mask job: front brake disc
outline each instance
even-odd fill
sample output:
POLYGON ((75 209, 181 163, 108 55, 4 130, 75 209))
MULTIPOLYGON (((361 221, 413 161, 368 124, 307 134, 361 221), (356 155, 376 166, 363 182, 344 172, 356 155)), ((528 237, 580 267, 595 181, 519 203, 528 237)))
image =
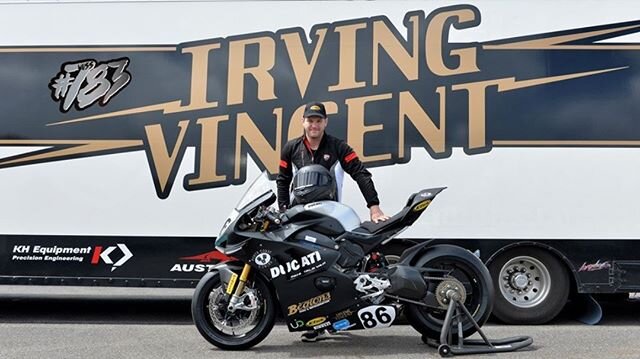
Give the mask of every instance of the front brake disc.
MULTIPOLYGON (((214 326, 223 333, 236 336, 244 334, 252 330, 260 309, 261 307, 259 301, 257 306, 251 310, 238 309, 233 313, 228 312, 226 296, 222 287, 218 287, 211 292, 209 298, 209 315, 214 326)), ((246 287, 242 296, 249 293, 257 297, 257 290, 246 287)))

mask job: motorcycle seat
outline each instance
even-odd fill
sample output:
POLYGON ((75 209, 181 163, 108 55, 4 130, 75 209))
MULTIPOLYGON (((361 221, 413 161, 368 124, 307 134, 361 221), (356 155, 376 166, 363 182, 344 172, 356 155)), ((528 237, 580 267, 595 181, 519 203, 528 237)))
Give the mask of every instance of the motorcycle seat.
POLYGON ((433 188, 422 190, 411 195, 407 201, 405 207, 396 214, 387 220, 376 223, 369 221, 362 222, 361 225, 352 231, 357 233, 375 235, 386 231, 399 230, 410 225, 418 218, 420 214, 428 205, 432 199, 447 187, 442 187, 440 188, 433 188))
POLYGON ((360 226, 353 230, 353 232, 357 232, 369 234, 377 234, 387 230, 400 223, 402 219, 405 215, 407 211, 404 209, 395 215, 391 217, 387 220, 376 223, 369 221, 362 222, 360 226))

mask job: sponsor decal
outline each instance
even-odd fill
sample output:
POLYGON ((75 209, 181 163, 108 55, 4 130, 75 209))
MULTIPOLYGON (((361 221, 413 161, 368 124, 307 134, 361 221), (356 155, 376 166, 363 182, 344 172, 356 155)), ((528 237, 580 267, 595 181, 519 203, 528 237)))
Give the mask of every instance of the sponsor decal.
POLYGON ((307 321, 306 326, 308 327, 312 327, 317 326, 323 323, 327 320, 327 317, 318 317, 307 321))
POLYGON ((362 324, 366 329, 378 328, 387 327, 391 326, 396 316, 396 311, 394 307, 390 306, 377 306, 369 306, 358 311, 358 317, 362 324))
POLYGON ((233 257, 229 257, 217 250, 213 250, 205 253, 192 256, 182 257, 178 259, 184 260, 197 261, 203 263, 215 263, 227 261, 235 259, 233 257))
POLYGON ((297 319, 295 319, 295 320, 289 323, 290 327, 295 330, 296 329, 303 328, 301 327, 305 326, 305 322, 301 320, 297 319))
POLYGON ((317 207, 325 205, 321 202, 312 202, 314 203, 306 204, 304 207, 305 210, 310 210, 317 207))
POLYGON ((12 252, 12 261, 29 261, 70 262, 83 262, 86 256, 92 252, 93 247, 89 246, 83 247, 65 247, 53 246, 31 245, 22 245, 14 245, 12 252))
POLYGON ((179 258, 180 261, 193 261, 198 262, 198 264, 188 263, 176 263, 171 266, 170 272, 207 272, 220 262, 228 261, 233 259, 216 250, 192 256, 182 257, 179 258))
POLYGON ((232 294, 234 287, 238 278, 238 276, 236 273, 232 273, 232 275, 227 286, 226 291, 227 294, 232 294))
POLYGON ((327 322, 329 321, 325 322, 321 324, 314 326, 313 327, 314 330, 318 330, 326 327, 331 326, 331 322, 327 322))
POLYGON ((283 264, 272 267, 270 269, 271 278, 274 279, 282 275, 289 275, 289 279, 294 279, 301 275, 312 272, 320 268, 326 264, 322 259, 319 251, 315 251, 298 259, 294 259, 283 264))
POLYGON ((104 107, 109 101, 113 97, 128 85, 131 79, 131 74, 125 70, 129 62, 129 58, 122 58, 104 62, 99 62, 93 59, 89 59, 64 63, 61 67, 61 71, 50 81, 51 96, 53 100, 60 103, 60 111, 64 113, 68 112, 74 104, 77 110, 84 110, 100 100, 99 104, 104 107))
MULTIPOLYGON (((93 255, 91 263, 96 266, 101 260, 107 264, 113 264, 112 271, 121 266, 134 256, 129 250, 125 244, 117 244, 117 248, 122 252, 122 256, 114 263, 111 257, 112 253, 116 248, 115 246, 111 246, 107 247, 103 250, 101 246, 96 246, 93 255)), ((116 253, 116 259, 118 256, 116 253)))
POLYGON ((194 264, 180 263, 176 263, 171 267, 170 272, 187 272, 185 273, 193 272, 200 273, 207 272, 215 266, 215 264, 194 264))
POLYGON ((327 292, 320 295, 292 305, 288 306, 288 317, 296 314, 305 312, 312 309, 319 307, 331 301, 331 293, 327 292))
MULTIPOLYGON (((0 68, 12 69, 28 63, 33 72, 20 78, 20 90, 3 93, 2 117, 11 119, 11 136, 0 139, 0 146, 34 146, 30 152, 0 158, 0 169, 118 153, 144 151, 157 198, 167 199, 177 181, 187 192, 240 184, 246 181, 247 156, 252 153, 261 171, 277 174, 281 147, 289 138, 282 133, 300 134, 300 114, 309 98, 323 99, 330 115, 344 125, 331 130, 338 138, 346 138, 356 153, 368 168, 411 162, 411 148, 425 148, 426 155, 438 160, 451 157, 454 148, 462 148, 468 156, 491 151, 495 147, 640 147, 640 133, 628 109, 637 89, 635 82, 639 75, 637 44, 607 41, 640 31, 640 20, 484 41, 453 42, 449 33, 465 33, 481 27, 481 8, 465 4, 438 8, 429 13, 420 10, 406 12, 399 28, 384 14, 309 25, 308 33, 299 26, 256 33, 243 33, 164 46, 131 45, 111 46, 103 51, 98 46, 48 47, 3 47, 0 68), (195 148, 193 172, 176 181, 187 148, 195 148), (136 86, 127 87, 127 96, 116 96, 131 80, 128 63, 154 64, 136 67, 136 86), (122 57, 103 62, 92 58, 103 58, 117 51, 122 57), (88 114, 82 112, 97 102, 103 106, 88 114), (49 90, 52 101, 42 102, 42 92, 49 90), (69 62, 59 64, 60 56, 70 56, 69 62), (594 106, 606 112, 606 122, 594 106), (169 80, 173 86, 157 86, 169 80)), ((14 71, 0 72, 0 83, 13 84, 14 71)))
POLYGON ((315 243, 317 242, 317 238, 307 235, 305 235, 304 240, 310 242, 315 243))
POLYGON ((611 268, 611 264, 607 261, 601 263, 599 258, 595 263, 587 264, 587 262, 584 262, 582 266, 579 268, 578 272, 589 272, 602 270, 611 268))
POLYGON ((413 209, 414 212, 421 211, 428 207, 431 202, 431 200, 426 200, 417 204, 413 209))
POLYGON ((333 323, 333 328, 336 330, 344 330, 349 328, 355 325, 356 324, 351 324, 347 319, 343 319, 333 323))
POLYGON ((60 262, 76 262, 81 263, 86 261, 93 265, 98 265, 101 263, 112 265, 111 272, 128 262, 133 256, 133 254, 126 245, 121 243, 114 246, 105 247, 101 246, 67 247, 60 246, 28 245, 24 245, 20 244, 14 245, 12 252, 12 261, 37 261, 60 262))
POLYGON ((265 268, 272 264, 272 260, 271 251, 264 249, 259 251, 258 251, 253 255, 252 260, 259 268, 265 268))
POLYGON ((353 315, 353 311, 349 309, 339 312, 333 316, 337 320, 347 318, 353 315))

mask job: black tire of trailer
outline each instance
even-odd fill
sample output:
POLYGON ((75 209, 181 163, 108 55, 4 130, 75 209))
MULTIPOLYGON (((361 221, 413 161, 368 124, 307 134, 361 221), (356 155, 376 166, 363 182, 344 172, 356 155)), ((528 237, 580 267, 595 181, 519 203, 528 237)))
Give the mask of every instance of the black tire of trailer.
POLYGON ((566 303, 569 295, 571 282, 567 268, 558 258, 545 249, 532 247, 517 247, 501 254, 491 262, 488 266, 495 289, 495 303, 492 314, 499 320, 507 324, 541 324, 549 322, 558 315, 566 303), (526 274, 533 274, 531 281, 533 285, 524 295, 518 294, 523 298, 517 298, 517 291, 512 287, 507 288, 513 277, 505 278, 508 273, 508 268, 516 267, 521 270, 525 264, 530 264, 524 269, 526 274), (528 303, 520 300, 528 297, 526 293, 536 294, 546 289, 546 294, 528 303), (539 287, 534 293, 537 278, 539 287), (510 289, 514 290, 515 294, 507 293, 510 289), (535 277, 536 272, 540 277, 535 277))

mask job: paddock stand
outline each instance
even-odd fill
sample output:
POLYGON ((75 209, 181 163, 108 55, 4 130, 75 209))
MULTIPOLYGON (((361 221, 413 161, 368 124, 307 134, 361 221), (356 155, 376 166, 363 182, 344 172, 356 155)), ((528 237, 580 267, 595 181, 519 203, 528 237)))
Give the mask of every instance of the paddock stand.
POLYGON ((460 297, 455 293, 451 296, 440 337, 440 342, 438 343, 424 336, 422 338, 423 342, 433 347, 437 347, 441 357, 460 355, 497 353, 510 352, 516 351, 532 344, 534 340, 528 336, 521 336, 498 339, 488 339, 477 323, 464 305, 460 301, 460 297), (471 321, 475 327, 482 340, 474 339, 463 339, 462 314, 471 321), (458 337, 458 342, 455 346, 452 342, 452 331, 457 325, 458 337), (455 314, 455 324, 454 321, 454 312, 455 314))

